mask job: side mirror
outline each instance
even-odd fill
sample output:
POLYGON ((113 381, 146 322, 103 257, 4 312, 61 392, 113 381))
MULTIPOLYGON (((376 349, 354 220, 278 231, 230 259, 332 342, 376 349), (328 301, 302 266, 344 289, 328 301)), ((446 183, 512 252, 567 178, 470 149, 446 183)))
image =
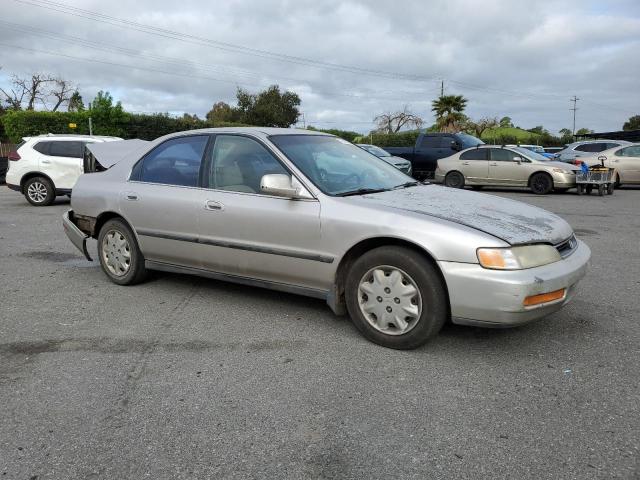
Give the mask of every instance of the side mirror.
POLYGON ((293 186, 291 176, 284 174, 267 174, 262 177, 260 185, 261 192, 272 195, 289 198, 297 198, 299 195, 299 189, 293 186))
POLYGON ((514 156, 516 157, 513 157, 513 161, 518 162, 516 163, 521 164, 523 161, 522 157, 518 156, 514 156))
POLYGON ((459 151, 461 150, 461 146, 454 140, 455 141, 451 141, 451 149, 455 151, 459 151))

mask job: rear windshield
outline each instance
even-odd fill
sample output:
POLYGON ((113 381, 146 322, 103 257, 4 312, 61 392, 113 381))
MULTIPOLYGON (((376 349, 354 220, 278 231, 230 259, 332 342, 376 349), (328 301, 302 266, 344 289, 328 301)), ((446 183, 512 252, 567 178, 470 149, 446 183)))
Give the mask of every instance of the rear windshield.
POLYGON ((463 149, 472 147, 476 146, 480 144, 484 144, 484 142, 473 136, 465 133, 459 133, 456 135, 458 139, 462 144, 463 149))

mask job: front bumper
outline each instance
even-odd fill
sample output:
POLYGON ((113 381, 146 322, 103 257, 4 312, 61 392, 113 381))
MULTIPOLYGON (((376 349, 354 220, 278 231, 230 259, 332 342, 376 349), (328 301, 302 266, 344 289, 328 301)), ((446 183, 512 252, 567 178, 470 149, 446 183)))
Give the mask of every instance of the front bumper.
POLYGON ((554 172, 553 177, 554 187, 565 188, 571 188, 576 186, 576 173, 570 174, 565 174, 554 172))
POLYGON ((547 265, 530 269, 513 271, 488 270, 477 264, 471 264, 439 261, 449 292, 452 321, 457 324, 496 327, 517 326, 546 316, 558 310, 571 300, 576 290, 576 284, 583 278, 587 271, 591 255, 589 247, 578 239, 578 246, 572 254, 560 261, 547 265), (567 289, 564 297, 555 301, 526 308, 523 303, 526 297, 563 289, 567 289))
POLYGON ((73 210, 69 210, 63 214, 63 226, 65 233, 69 239, 78 250, 83 253, 87 260, 92 261, 92 259, 87 250, 86 241, 90 236, 81 231, 73 221, 73 210))

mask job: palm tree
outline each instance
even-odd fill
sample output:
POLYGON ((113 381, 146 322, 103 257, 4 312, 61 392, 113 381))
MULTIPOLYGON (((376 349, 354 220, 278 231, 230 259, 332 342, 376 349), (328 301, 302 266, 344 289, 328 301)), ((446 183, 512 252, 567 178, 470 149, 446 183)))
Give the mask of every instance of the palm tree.
POLYGON ((432 102, 432 110, 436 116, 436 125, 440 131, 449 132, 454 132, 460 130, 461 124, 466 117, 463 113, 467 103, 467 100, 461 95, 445 95, 447 96, 442 96, 432 102))

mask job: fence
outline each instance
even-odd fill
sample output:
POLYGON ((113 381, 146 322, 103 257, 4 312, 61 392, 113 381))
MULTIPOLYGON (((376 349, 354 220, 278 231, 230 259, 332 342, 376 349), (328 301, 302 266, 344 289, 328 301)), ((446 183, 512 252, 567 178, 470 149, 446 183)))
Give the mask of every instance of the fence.
POLYGON ((8 156, 9 152, 16 149, 16 145, 11 143, 4 143, 0 142, 0 157, 5 158, 8 156))

